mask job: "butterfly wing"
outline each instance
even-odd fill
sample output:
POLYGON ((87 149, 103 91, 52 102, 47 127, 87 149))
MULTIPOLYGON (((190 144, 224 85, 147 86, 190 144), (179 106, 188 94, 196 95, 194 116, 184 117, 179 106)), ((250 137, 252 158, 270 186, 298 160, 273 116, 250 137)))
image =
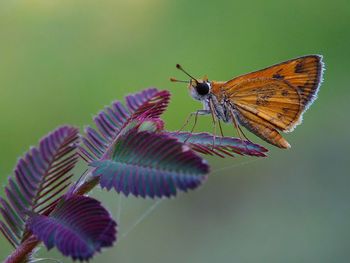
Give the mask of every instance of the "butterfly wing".
POLYGON ((265 140, 277 146, 287 149, 289 144, 285 140, 278 143, 280 140, 278 130, 285 132, 291 131, 301 122, 303 114, 316 98, 320 83, 322 79, 323 68, 322 57, 317 55, 311 55, 290 60, 259 71, 253 72, 233 79, 220 86, 220 92, 214 90, 213 94, 222 94, 235 110, 236 114, 242 124, 254 133, 265 140))
POLYGON ((264 140, 278 147, 283 148, 290 148, 290 144, 284 139, 276 129, 274 125, 268 122, 264 119, 248 111, 243 108, 240 108, 237 117, 240 123, 244 126, 249 130, 264 140))

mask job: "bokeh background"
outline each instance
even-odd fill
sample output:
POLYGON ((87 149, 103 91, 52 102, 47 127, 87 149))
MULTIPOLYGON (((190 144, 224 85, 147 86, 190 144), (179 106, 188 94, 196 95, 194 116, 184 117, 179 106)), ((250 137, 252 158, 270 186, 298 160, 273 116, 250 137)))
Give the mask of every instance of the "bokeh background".
MULTIPOLYGON (((124 95, 151 86, 170 90, 173 94, 170 107, 164 117, 168 130, 176 130, 181 126, 189 113, 202 106, 189 97, 185 85, 169 83, 169 76, 185 77, 175 69, 175 63, 181 63, 195 76, 208 75, 210 79, 224 80, 298 56, 315 53, 323 54, 326 65, 325 79, 316 102, 304 116, 304 123, 291 134, 285 135, 293 147, 289 150, 281 150, 269 145, 269 157, 264 159, 243 157, 232 159, 209 158, 213 170, 208 182, 199 190, 157 203, 133 198, 120 198, 113 192, 107 193, 97 189, 92 194, 104 202, 116 218, 120 217, 120 242, 94 258, 92 262, 264 262, 268 263, 281 262, 350 262, 350 208, 349 137, 350 123, 348 106, 350 97, 349 81, 350 5, 347 0, 244 1, 154 0, 74 0, 36 0, 28 1, 1 0, 0 6, 0 178, 3 186, 19 157, 42 136, 61 124, 73 124, 81 128, 92 123, 92 116, 115 99, 122 99, 124 95)), ((53 250, 48 253, 43 248, 39 255, 43 257, 58 258, 63 262, 72 262, 53 250)), ((212 131, 210 117, 201 117, 198 130, 212 131)), ((12 248, 0 237, 0 259, 5 258, 12 248)), ((225 133, 234 135, 233 127, 226 126, 225 133)), ((250 138, 266 146, 261 140, 250 134, 250 138)))

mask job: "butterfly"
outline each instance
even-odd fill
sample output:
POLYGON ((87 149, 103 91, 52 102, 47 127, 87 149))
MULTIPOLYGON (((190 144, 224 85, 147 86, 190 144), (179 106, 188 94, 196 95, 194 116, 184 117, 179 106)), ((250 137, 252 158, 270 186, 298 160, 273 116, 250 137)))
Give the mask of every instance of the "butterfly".
POLYGON ((220 120, 226 123, 233 123, 236 128, 244 135, 239 126, 243 126, 250 131, 262 139, 271 144, 281 148, 290 148, 290 144, 282 136, 280 132, 292 132, 296 126, 301 123, 304 112, 307 110, 317 97, 318 90, 323 79, 324 64, 321 55, 308 55, 293 59, 250 73, 236 77, 228 81, 209 81, 207 77, 203 77, 203 79, 197 79, 193 77, 177 63, 176 67, 190 77, 190 81, 184 81, 171 78, 172 82, 188 82, 191 96, 195 99, 201 101, 203 105, 203 109, 191 114, 200 115, 212 114, 214 124, 219 123, 221 129, 220 120))

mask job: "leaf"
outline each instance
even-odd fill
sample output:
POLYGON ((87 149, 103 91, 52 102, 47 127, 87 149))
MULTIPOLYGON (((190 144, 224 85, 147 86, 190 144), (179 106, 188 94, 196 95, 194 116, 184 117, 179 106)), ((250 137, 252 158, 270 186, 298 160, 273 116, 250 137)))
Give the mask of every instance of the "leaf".
POLYGON ((205 179, 209 169, 207 164, 198 156, 182 143, 165 135, 157 134, 164 129, 163 121, 158 118, 167 107, 170 96, 169 91, 159 91, 155 89, 149 89, 126 97, 126 108, 119 102, 114 102, 112 107, 108 107, 96 117, 95 121, 98 131, 88 127, 86 131, 86 137, 82 139, 85 147, 81 147, 81 156, 95 168, 92 172, 94 176, 100 176, 100 185, 109 190, 113 188, 118 192, 122 192, 126 195, 132 194, 136 196, 149 197, 171 196, 176 194, 177 189, 185 191, 198 187, 205 179), (165 155, 169 151, 173 151, 174 155, 170 156, 165 155), (164 147, 156 154, 159 147, 164 147))
POLYGON ((160 197, 164 196, 168 197, 176 195, 178 189, 184 191, 196 188, 207 178, 206 175, 209 171, 209 167, 205 161, 194 153, 190 148, 179 142, 175 139, 163 134, 152 133, 136 129, 132 129, 118 139, 108 157, 102 160, 93 162, 90 165, 96 168, 93 173, 96 176, 100 176, 100 186, 109 190, 113 187, 118 193, 123 192, 127 197, 130 193, 136 196, 147 197, 160 197))
POLYGON ((167 135, 178 139, 179 142, 185 143, 189 145, 193 150, 203 154, 214 155, 219 156, 223 158, 226 156, 234 156, 234 154, 254 156, 265 157, 268 150, 262 146, 258 145, 246 140, 242 141, 241 139, 229 137, 215 137, 211 134, 205 133, 199 133, 179 132, 166 132, 167 135))
POLYGON ((44 242, 45 246, 49 249, 56 247, 63 255, 72 257, 74 261, 77 259, 82 261, 90 259, 95 253, 101 251, 101 248, 112 246, 116 238, 117 231, 116 229, 117 225, 108 212, 98 201, 90 197, 73 195, 74 196, 65 197, 61 200, 53 212, 49 216, 33 214, 28 221, 28 226, 34 235, 44 242))
POLYGON ((140 121, 150 119, 157 119, 163 113, 167 106, 170 98, 170 93, 167 91, 159 91, 154 88, 150 88, 138 93, 126 97, 126 108, 120 101, 115 101, 111 106, 107 107, 97 115, 94 119, 97 129, 97 130, 90 127, 85 128, 85 132, 86 136, 82 138, 83 143, 85 147, 80 147, 80 154, 84 160, 88 162, 95 161, 103 158, 103 156, 113 144, 120 132, 136 119, 140 121))
POLYGON ((8 179, 8 186, 5 187, 5 193, 7 197, 7 201, 0 197, 0 212, 3 218, 0 222, 0 229, 3 234, 12 245, 13 247, 17 247, 24 239, 25 229, 25 224, 28 218, 28 212, 44 213, 51 205, 57 202, 62 193, 70 183, 70 179, 72 175, 70 172, 74 167, 78 157, 75 151, 78 137, 78 129, 68 126, 62 126, 49 134, 41 140, 38 148, 31 148, 18 162, 14 172, 14 177, 8 179))

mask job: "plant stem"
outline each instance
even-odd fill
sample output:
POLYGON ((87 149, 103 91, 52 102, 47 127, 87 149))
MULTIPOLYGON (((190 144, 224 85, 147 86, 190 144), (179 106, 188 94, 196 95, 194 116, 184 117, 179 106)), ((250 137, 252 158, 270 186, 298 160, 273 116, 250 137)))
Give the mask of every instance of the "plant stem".
POLYGON ((22 243, 8 256, 4 262, 7 263, 17 263, 26 262, 28 258, 28 255, 31 254, 35 247, 40 244, 41 241, 37 239, 34 235, 32 235, 28 238, 22 243))

